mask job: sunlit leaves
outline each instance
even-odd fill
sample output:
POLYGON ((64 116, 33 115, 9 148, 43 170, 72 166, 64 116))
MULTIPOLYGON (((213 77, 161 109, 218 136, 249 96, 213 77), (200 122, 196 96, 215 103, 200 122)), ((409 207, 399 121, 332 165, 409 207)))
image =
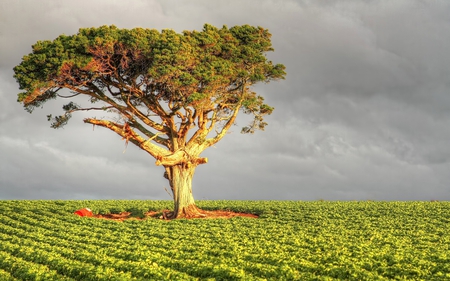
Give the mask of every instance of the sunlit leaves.
POLYGON ((191 94, 188 99, 187 101, 190 103, 204 99, 204 97, 207 95, 203 93, 194 92, 196 93, 191 94))
MULTIPOLYGON (((185 110, 191 112, 202 110, 221 112, 220 120, 224 120, 222 100, 232 100, 226 96, 235 97, 233 105, 227 104, 227 108, 238 108, 243 105, 244 112, 255 116, 251 131, 263 127, 259 125, 264 115, 269 113, 268 107, 262 111, 247 93, 252 85, 261 81, 267 82, 285 77, 284 66, 280 64, 274 65, 266 58, 265 53, 273 50, 271 46, 271 34, 265 29, 248 25, 218 28, 205 23, 202 31, 185 31, 181 34, 169 29, 158 31, 144 28, 120 29, 114 26, 103 26, 96 28, 82 28, 76 35, 62 35, 52 41, 38 41, 33 47, 33 52, 23 58, 22 63, 14 68, 16 81, 25 92, 19 93, 19 99, 30 112, 53 96, 47 94, 62 88, 88 95, 90 100, 101 101, 120 107, 129 100, 131 92, 133 96, 134 111, 137 107, 144 106, 157 115, 163 115, 160 109, 165 107, 156 103, 165 103, 175 112, 169 112, 169 116, 182 116, 175 111, 185 110), (117 104, 105 99, 109 93, 117 104)), ((234 111, 230 109, 228 118, 232 118, 234 111)), ((216 124, 220 124, 219 120, 208 120, 216 124)), ((140 115, 131 111, 129 115, 140 115)))

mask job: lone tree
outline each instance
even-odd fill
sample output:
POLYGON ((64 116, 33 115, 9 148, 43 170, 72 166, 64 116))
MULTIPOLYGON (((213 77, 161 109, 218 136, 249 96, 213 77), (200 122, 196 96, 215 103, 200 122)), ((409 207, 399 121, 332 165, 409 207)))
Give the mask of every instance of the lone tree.
POLYGON ((191 184, 196 165, 207 163, 207 159, 199 156, 202 152, 222 139, 233 124, 239 111, 253 115, 252 123, 242 129, 242 133, 252 133, 258 129, 263 130, 266 124, 262 118, 271 113, 274 108, 264 103, 264 98, 251 91, 252 84, 285 78, 284 65, 271 63, 264 54, 272 49, 269 30, 248 25, 217 28, 206 23, 202 31, 185 31, 180 34, 170 30, 157 30, 140 28, 122 29, 112 26, 79 29, 78 34, 70 36, 62 35, 52 41, 39 41, 32 46, 32 53, 23 57, 22 62, 14 68, 15 77, 23 92, 18 94, 18 99, 30 113, 37 107, 41 107, 46 101, 57 98, 71 98, 82 95, 90 101, 86 107, 71 101, 63 106, 64 113, 59 116, 47 116, 52 128, 59 128, 66 125, 73 113, 79 111, 104 111, 112 113, 109 118, 85 118, 83 122, 111 129, 125 140, 134 144, 154 157, 158 166, 163 166, 173 194, 174 206, 173 218, 202 216, 202 211, 195 206, 191 184))

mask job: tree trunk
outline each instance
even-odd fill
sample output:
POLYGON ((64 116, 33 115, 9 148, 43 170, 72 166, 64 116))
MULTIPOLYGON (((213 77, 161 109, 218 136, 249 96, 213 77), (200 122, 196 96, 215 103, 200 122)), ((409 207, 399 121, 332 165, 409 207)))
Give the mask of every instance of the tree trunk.
POLYGON ((204 217, 200 209, 196 207, 194 199, 192 193, 192 181, 196 166, 181 164, 172 166, 166 167, 167 177, 170 183, 173 194, 174 202, 174 209, 173 213, 169 218, 183 218, 204 217))

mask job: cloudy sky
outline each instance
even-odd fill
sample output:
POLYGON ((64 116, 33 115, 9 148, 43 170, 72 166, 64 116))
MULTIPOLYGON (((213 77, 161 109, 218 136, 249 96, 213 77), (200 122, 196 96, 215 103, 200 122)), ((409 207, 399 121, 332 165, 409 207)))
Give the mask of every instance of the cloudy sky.
POLYGON ((29 115, 16 100, 19 90, 12 69, 38 40, 51 40, 62 34, 75 34, 80 27, 93 27, 113 24, 121 28, 143 27, 160 29, 171 28, 178 32, 185 30, 201 30, 205 22, 219 27, 249 24, 270 29, 275 51, 268 56, 276 63, 285 63, 287 74, 286 80, 255 87, 276 110, 266 119, 269 125, 265 131, 246 136, 239 133, 246 120, 242 117, 228 135, 214 147, 202 153, 210 162, 198 167, 194 179, 194 195, 195 199, 309 200, 450 200, 450 1, 385 0, 381 1, 268 1, 264 0, 168 1, 136 0, 132 1, 92 0, 67 1, 1 0, 0 5, 0 199, 172 199, 164 189, 169 184, 163 177, 163 168, 154 165, 154 159, 131 144, 125 149, 124 141, 109 130, 93 127, 82 122, 83 114, 75 115, 65 129, 53 130, 46 118, 47 113, 61 113, 62 102, 55 100, 29 115))

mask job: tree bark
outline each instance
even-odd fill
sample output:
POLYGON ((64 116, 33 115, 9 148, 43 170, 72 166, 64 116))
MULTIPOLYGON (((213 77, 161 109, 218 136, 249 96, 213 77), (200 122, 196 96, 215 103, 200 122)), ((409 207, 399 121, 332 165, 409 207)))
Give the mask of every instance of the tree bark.
POLYGON ((196 166, 196 165, 179 164, 172 166, 166 166, 166 174, 170 184, 173 193, 174 205, 174 210, 170 217, 171 218, 188 218, 203 217, 205 216, 199 208, 195 204, 194 198, 192 192, 192 181, 196 166))

